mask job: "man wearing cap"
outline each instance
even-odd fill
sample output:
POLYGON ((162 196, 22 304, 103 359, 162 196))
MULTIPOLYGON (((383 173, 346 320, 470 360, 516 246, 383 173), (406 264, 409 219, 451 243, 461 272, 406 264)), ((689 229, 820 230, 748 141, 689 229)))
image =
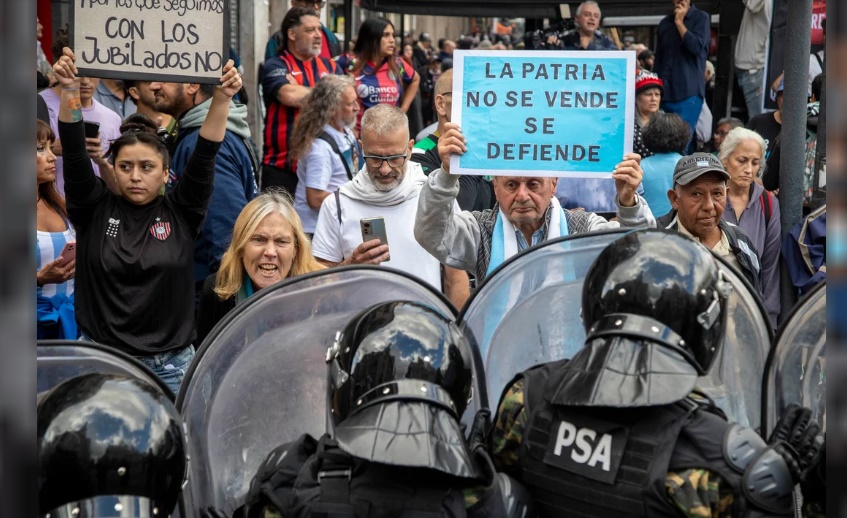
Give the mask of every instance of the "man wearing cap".
POLYGON ((761 265, 757 251, 751 240, 739 227, 725 222, 722 218, 727 198, 727 182, 730 176, 720 161, 710 153, 696 153, 679 159, 673 175, 674 187, 667 192, 672 206, 672 211, 656 220, 658 228, 671 229, 692 237, 737 268, 757 291, 762 295, 761 276, 761 265))

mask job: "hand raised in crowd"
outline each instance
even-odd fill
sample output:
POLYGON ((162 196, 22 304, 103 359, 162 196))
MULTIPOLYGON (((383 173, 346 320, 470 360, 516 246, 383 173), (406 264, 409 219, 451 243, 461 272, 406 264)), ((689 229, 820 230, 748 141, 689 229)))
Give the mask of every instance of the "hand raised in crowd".
POLYGON ((241 89, 243 85, 241 75, 236 68, 232 59, 229 59, 223 67, 223 75, 220 79, 220 85, 216 86, 215 95, 222 95, 230 99, 236 95, 241 89))
POLYGON ((451 122, 445 124, 445 130, 438 140, 437 150, 442 162, 442 169, 449 174, 450 158, 451 154, 462 155, 467 149, 466 144, 466 140, 457 124, 451 122))
POLYGON ((107 162, 103 156, 100 139, 99 136, 95 138, 86 138, 86 148, 92 160, 99 165, 107 162))
POLYGON ((62 88, 67 88, 78 87, 79 83, 78 72, 75 62, 76 58, 72 50, 68 47, 64 47, 62 55, 53 66, 54 76, 62 88))
POLYGON ((390 255, 388 245, 381 244, 380 239, 374 239, 364 242, 355 248, 351 256, 342 263, 343 265, 360 264, 369 264, 378 265, 383 262, 390 260, 390 255))
POLYGON ((71 260, 67 264, 63 264, 63 257, 59 256, 57 259, 43 266, 37 273, 37 285, 42 286, 48 284, 61 284, 73 278, 75 274, 75 259, 71 260))
POLYGON ((641 156, 636 153, 630 153, 625 155, 623 161, 617 164, 611 176, 615 181, 616 188, 618 199, 621 205, 625 207, 631 207, 635 205, 635 197, 638 186, 641 184, 643 177, 643 171, 640 166, 641 156))

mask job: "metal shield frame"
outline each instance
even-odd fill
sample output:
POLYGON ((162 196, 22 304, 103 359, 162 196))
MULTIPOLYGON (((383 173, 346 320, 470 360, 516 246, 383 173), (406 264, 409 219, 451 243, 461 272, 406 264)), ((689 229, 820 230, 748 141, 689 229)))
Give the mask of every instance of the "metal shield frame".
POLYGON ((780 329, 767 361, 762 391, 762 435, 767 438, 775 427, 783 410, 791 403, 796 403, 812 408, 814 415, 825 430, 825 407, 822 415, 818 400, 812 401, 812 396, 822 396, 825 405, 825 389, 826 303, 826 281, 817 286, 797 303, 780 329), (815 393, 811 386, 816 383, 824 388, 824 394, 815 393), (816 367, 820 369, 815 380, 816 367))

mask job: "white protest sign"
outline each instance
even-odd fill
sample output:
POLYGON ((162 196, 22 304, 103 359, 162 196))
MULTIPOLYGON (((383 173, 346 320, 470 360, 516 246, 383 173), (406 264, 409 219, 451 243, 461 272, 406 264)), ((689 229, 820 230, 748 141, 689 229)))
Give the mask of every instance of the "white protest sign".
POLYGON ((458 51, 454 53, 452 121, 460 125, 467 142, 467 153, 451 158, 450 169, 453 174, 535 176, 588 178, 609 178, 615 166, 632 148, 634 121, 634 83, 636 66, 634 52, 604 51, 458 51))
POLYGON ((219 80, 223 66, 228 58, 228 13, 227 0, 72 0, 70 27, 71 47, 77 58, 76 64, 81 75, 119 79, 154 80, 186 82, 215 83, 219 80))

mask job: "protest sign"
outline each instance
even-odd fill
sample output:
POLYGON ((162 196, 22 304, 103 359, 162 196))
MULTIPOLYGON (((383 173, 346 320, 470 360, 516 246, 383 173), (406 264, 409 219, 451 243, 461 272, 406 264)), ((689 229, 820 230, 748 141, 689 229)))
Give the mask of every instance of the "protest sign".
POLYGON ((228 15, 227 0, 72 0, 70 23, 70 42, 77 59, 76 65, 81 75, 119 79, 160 80, 176 82, 217 83, 221 76, 223 66, 228 58, 228 15))
POLYGON ((590 178, 609 178, 615 166, 632 147, 634 118, 634 80, 636 67, 634 52, 556 51, 458 51, 454 52, 454 71, 452 121, 460 125, 467 140, 467 152, 460 157, 451 157, 450 169, 455 174, 535 176, 590 178))

